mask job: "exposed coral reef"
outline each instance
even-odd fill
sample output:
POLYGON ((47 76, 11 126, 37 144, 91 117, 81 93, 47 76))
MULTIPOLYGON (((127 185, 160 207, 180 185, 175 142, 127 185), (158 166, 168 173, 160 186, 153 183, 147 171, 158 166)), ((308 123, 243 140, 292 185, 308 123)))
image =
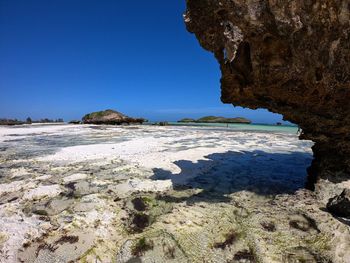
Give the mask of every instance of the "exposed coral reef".
MULTIPOLYGON (((73 262, 90 263, 115 262, 122 263, 139 262, 148 263, 259 262, 278 263, 282 262, 339 263, 347 262, 350 257, 350 227, 341 219, 326 211, 326 206, 319 201, 314 193, 304 188, 307 167, 312 161, 311 142, 298 140, 296 134, 297 129, 292 127, 277 127, 278 131, 264 130, 254 130, 255 124, 240 130, 215 127, 199 127, 136 125, 125 126, 69 125, 30 125, 17 127, 0 127, 0 262, 12 263, 23 262, 73 262)), ((348 194, 333 200, 328 208, 335 212, 348 202, 348 194)))
POLYGON ((221 86, 222 92, 221 101, 251 108, 265 108, 273 112, 283 114, 284 118, 299 125, 302 130, 300 138, 314 141, 313 153, 315 158, 309 170, 309 187, 314 188, 316 182, 316 189, 322 199, 326 200, 345 186, 339 183, 350 179, 350 62, 350 13, 350 4, 348 0, 318 0, 296 1, 256 0, 187 0, 187 10, 184 17, 188 30, 196 35, 202 47, 214 53, 220 65, 222 73, 221 86), (339 184, 335 188, 328 181, 339 184))

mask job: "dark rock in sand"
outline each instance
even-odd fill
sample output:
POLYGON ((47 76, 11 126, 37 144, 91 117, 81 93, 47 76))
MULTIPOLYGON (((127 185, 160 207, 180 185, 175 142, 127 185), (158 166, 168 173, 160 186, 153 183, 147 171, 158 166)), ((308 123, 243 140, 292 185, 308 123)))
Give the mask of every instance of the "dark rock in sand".
POLYGON ((350 189, 344 189, 344 190, 341 194, 329 199, 329 201, 327 204, 327 209, 333 214, 340 217, 345 217, 350 219, 350 189))
POLYGON ((159 126, 168 126, 169 124, 169 123, 165 121, 163 122, 159 122, 159 126))
POLYGON ((185 118, 178 121, 180 123, 192 123, 196 122, 196 120, 191 118, 185 118))
POLYGON ((82 124, 82 122, 78 120, 72 120, 68 123, 71 124, 82 124))
POLYGON ((204 49, 213 52, 220 65, 222 75, 221 82, 221 100, 225 103, 256 109, 265 108, 272 112, 283 114, 285 120, 298 124, 302 131, 300 138, 314 141, 313 151, 315 158, 309 171, 308 188, 317 190, 318 194, 322 193, 322 200, 328 200, 332 195, 325 182, 330 181, 334 183, 350 179, 350 62, 350 17, 349 2, 340 0, 288 1, 269 1, 223 0, 219 1, 207 0, 188 0, 184 19, 188 30, 195 34, 200 44, 204 49))
POLYGON ((162 122, 156 122, 151 125, 158 126, 168 126, 169 124, 169 123, 165 121, 160 121, 162 122))
POLYGON ((142 118, 132 118, 121 113, 113 110, 106 110, 104 111, 95 112, 85 115, 82 120, 84 124, 100 124, 119 125, 124 124, 137 123, 142 124, 146 120, 142 118))

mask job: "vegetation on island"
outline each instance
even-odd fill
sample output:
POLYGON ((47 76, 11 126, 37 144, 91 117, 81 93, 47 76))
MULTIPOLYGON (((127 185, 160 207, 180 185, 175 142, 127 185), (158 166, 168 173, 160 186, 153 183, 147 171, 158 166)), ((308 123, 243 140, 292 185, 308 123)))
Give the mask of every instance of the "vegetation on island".
POLYGON ((37 123, 62 123, 65 121, 61 118, 55 120, 46 118, 37 120, 33 120, 29 117, 24 121, 16 119, 10 119, 4 118, 0 119, 0 125, 9 125, 7 126, 18 125, 28 124, 37 123))
POLYGON ((0 119, 0 125, 20 125, 25 124, 25 122, 15 119, 8 119, 2 118, 4 119, 0 119))

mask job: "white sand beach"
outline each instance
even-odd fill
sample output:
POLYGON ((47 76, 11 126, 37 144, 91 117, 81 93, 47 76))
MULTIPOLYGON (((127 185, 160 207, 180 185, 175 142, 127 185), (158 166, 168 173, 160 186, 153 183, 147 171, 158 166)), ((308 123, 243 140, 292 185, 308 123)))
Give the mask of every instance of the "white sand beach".
POLYGON ((304 189, 307 168, 312 160, 311 142, 298 140, 296 134, 283 132, 243 131, 215 127, 145 126, 44 125, 17 127, 0 127, 0 262, 136 262, 136 258, 145 262, 202 262, 227 262, 232 256, 245 252, 260 257, 261 262, 279 262, 286 251, 290 251, 291 259, 302 256, 311 260, 315 259, 314 253, 322 248, 322 259, 338 248, 335 242, 341 240, 346 253, 350 241, 346 239, 346 227, 328 214, 318 209, 318 202, 312 193, 304 189), (150 241, 153 248, 137 255, 133 249, 141 237, 150 241), (232 231, 236 235, 234 243, 226 242, 227 237, 232 231), (309 223, 318 218, 323 218, 317 226, 309 223), (338 231, 333 237, 332 231, 338 231))

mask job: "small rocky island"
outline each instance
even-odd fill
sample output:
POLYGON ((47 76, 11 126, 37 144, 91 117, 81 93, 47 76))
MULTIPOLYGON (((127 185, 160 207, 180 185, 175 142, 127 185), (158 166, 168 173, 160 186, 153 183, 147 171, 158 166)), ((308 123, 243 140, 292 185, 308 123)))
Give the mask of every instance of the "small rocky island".
POLYGON ((82 118, 82 122, 85 124, 98 124, 117 125, 135 123, 141 124, 146 121, 145 119, 141 118, 133 118, 123 114, 114 110, 109 109, 102 111, 94 112, 87 114, 82 118))
POLYGON ((251 121, 245 118, 239 117, 233 118, 229 118, 214 116, 207 116, 198 119, 186 118, 183 119, 178 121, 180 123, 233 123, 246 124, 250 124, 251 122, 251 121))

